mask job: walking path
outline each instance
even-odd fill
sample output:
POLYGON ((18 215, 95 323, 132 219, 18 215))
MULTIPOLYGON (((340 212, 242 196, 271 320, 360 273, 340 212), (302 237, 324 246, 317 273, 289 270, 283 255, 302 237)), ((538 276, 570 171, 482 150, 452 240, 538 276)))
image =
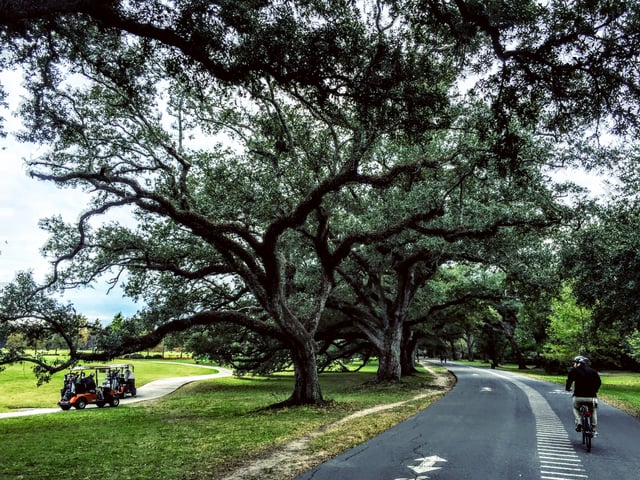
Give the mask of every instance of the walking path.
MULTIPOLYGON (((174 391, 184 385, 191 382, 223 377, 227 377, 232 375, 232 370, 220 367, 213 367, 209 366, 188 364, 188 366, 216 370, 219 372, 212 374, 166 378, 150 382, 137 388, 136 397, 128 397, 120 400, 120 405, 122 406, 138 402, 146 401, 158 398, 168 394, 174 391)), ((58 407, 54 408, 33 408, 25 409, 9 412, 0 413, 0 419, 58 412, 63 411, 58 407)), ((179 362, 162 362, 165 363, 172 363, 180 365, 186 365, 179 362)), ((94 405, 89 405, 85 408, 97 407, 94 405)))

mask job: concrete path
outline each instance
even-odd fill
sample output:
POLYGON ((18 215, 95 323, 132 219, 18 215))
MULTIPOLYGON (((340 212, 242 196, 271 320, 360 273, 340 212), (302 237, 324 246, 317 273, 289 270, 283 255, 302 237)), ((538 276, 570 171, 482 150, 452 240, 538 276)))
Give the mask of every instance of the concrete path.
MULTIPOLYGON (((127 397, 120 400, 120 406, 124 406, 130 404, 155 399, 166 395, 191 382, 216 378, 232 376, 233 371, 225 368, 201 365, 185 364, 178 362, 161 362, 164 363, 173 363, 179 365, 187 365, 191 367, 199 367, 205 369, 213 369, 218 371, 218 373, 212 374, 190 376, 166 378, 150 382, 137 388, 137 397, 127 397)), ((33 408, 25 409, 9 412, 0 413, 0 419, 51 413, 62 412, 61 408, 57 407, 55 408, 33 408)), ((87 405, 87 408, 98 408, 94 405, 87 405)), ((72 409, 66 412, 67 414, 76 409, 72 409)))

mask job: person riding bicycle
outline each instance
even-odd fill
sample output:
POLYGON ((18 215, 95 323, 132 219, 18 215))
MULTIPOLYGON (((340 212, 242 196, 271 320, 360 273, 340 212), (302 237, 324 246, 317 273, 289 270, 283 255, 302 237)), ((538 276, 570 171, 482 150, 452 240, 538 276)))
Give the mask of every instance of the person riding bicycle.
POLYGON ((573 394, 573 410, 576 426, 576 431, 580 432, 582 428, 580 421, 580 406, 584 404, 588 404, 592 406, 592 427, 594 435, 596 434, 597 418, 597 394, 601 384, 600 376, 596 370, 588 366, 588 358, 581 356, 576 356, 573 360, 573 366, 568 375, 565 388, 567 392, 571 390, 571 385, 575 383, 573 394))

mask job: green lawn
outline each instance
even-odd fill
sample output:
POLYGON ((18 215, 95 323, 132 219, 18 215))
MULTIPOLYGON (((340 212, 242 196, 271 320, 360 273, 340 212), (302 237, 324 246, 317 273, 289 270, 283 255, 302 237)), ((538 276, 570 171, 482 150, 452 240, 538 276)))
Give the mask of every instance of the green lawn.
MULTIPOLYGON (((321 383, 328 406, 321 408, 304 407, 273 410, 264 407, 286 399, 292 390, 292 376, 286 374, 258 377, 224 378, 189 384, 163 399, 114 408, 75 410, 48 415, 41 415, 0 420, 0 435, 3 447, 0 451, 0 478, 91 478, 97 475, 133 479, 216 479, 247 458, 255 457, 288 441, 298 438, 365 408, 402 401, 406 402, 401 406, 356 419, 343 425, 327 429, 306 448, 319 461, 375 435, 424 408, 443 394, 441 390, 430 388, 432 376, 425 372, 408 378, 404 384, 393 387, 377 387, 366 383, 374 379, 375 371, 371 368, 364 372, 321 374, 321 383), (415 400, 417 394, 431 392, 432 396, 415 400)), ((285 480, 277 473, 260 475, 263 480, 285 480)), ((146 364, 135 366, 141 377, 146 364)), ((2 389, 4 371, 0 376, 0 393, 2 389)))
MULTIPOLYGON (((44 407, 56 407, 60 397, 60 390, 63 384, 64 372, 57 373, 52 377, 51 381, 38 387, 35 376, 27 363, 8 366, 4 371, 0 372, 0 412, 5 412, 17 409, 44 407)), ((112 363, 130 363, 134 365, 136 376, 136 386, 141 386, 148 382, 162 378, 183 376, 200 375, 215 373, 215 371, 191 365, 192 361, 187 360, 178 365, 172 361, 136 360, 127 360, 112 363)))

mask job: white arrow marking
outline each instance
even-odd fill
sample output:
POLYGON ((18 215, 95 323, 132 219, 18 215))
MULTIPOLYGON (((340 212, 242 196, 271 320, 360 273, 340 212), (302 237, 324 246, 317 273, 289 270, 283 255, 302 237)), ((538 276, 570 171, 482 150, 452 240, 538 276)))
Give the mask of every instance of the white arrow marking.
POLYGON ((483 387, 481 390, 481 392, 489 392, 493 391, 491 387, 483 387))
POLYGON ((441 467, 433 467, 438 462, 447 462, 447 460, 435 455, 429 457, 419 458, 415 460, 422 462, 416 466, 410 466, 409 468, 413 470, 415 473, 420 474, 430 471, 441 469, 441 467))

